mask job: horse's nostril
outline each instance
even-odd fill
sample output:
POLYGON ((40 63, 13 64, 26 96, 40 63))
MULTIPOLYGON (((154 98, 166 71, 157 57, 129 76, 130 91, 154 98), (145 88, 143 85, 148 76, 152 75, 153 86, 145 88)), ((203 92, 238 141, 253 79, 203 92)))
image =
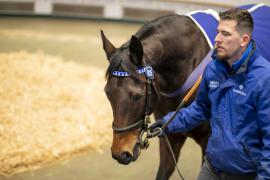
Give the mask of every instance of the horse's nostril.
POLYGON ((128 152, 123 152, 120 157, 120 159, 118 159, 118 162, 122 163, 120 164, 125 164, 125 165, 129 164, 132 160, 132 155, 128 152))
POLYGON ((133 157, 132 156, 129 152, 123 152, 119 155, 117 155, 112 153, 112 157, 120 163, 123 164, 127 165, 128 164, 131 162, 133 157))
POLYGON ((121 156, 123 160, 127 161, 131 161, 132 157, 132 155, 128 152, 123 152, 121 156))

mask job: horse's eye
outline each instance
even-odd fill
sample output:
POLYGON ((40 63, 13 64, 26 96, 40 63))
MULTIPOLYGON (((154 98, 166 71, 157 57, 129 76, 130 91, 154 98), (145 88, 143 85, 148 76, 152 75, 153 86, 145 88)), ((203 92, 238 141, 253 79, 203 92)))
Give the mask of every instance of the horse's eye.
POLYGON ((143 94, 136 94, 132 96, 132 98, 134 101, 138 101, 139 99, 143 97, 143 94))

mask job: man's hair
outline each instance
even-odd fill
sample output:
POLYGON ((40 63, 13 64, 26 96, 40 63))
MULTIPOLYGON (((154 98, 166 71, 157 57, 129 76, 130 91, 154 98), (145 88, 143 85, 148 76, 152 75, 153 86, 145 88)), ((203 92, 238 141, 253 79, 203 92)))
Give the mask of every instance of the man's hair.
POLYGON ((235 20, 237 21, 237 25, 236 28, 238 32, 242 35, 246 33, 251 36, 252 36, 253 29, 254 25, 253 19, 251 15, 247 10, 243 10, 238 8, 233 8, 226 11, 222 12, 219 13, 220 20, 235 20))

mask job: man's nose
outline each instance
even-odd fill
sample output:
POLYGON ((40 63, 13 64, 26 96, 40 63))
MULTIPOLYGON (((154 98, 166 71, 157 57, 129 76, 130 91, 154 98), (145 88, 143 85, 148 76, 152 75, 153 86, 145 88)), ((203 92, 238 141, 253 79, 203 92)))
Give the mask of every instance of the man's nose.
POLYGON ((221 39, 220 34, 217 34, 215 38, 215 42, 217 43, 221 43, 221 39))

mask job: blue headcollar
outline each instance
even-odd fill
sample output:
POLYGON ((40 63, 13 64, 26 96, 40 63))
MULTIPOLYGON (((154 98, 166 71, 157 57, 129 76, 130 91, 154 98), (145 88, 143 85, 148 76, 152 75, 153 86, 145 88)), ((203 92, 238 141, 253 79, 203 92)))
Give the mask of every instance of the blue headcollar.
MULTIPOLYGON (((150 66, 148 65, 143 68, 138 69, 137 72, 139 74, 146 74, 144 75, 148 78, 146 79, 150 79, 153 80, 154 78, 153 68, 150 66)), ((130 76, 130 73, 125 71, 114 71, 113 70, 112 75, 122 77, 126 77, 130 76)))

